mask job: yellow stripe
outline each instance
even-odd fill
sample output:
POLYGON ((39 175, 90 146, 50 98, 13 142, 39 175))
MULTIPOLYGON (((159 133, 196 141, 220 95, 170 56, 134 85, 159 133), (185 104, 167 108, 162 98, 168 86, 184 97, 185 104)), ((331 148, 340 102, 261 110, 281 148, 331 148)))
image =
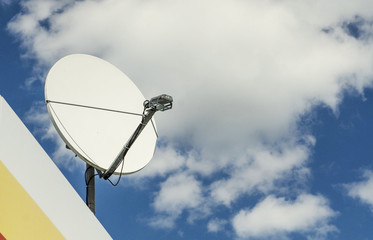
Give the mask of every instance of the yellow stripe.
POLYGON ((5 166, 0 160, 0 233, 7 239, 12 240, 25 239, 29 240, 60 239, 65 239, 63 236, 55 226, 35 202, 5 166))

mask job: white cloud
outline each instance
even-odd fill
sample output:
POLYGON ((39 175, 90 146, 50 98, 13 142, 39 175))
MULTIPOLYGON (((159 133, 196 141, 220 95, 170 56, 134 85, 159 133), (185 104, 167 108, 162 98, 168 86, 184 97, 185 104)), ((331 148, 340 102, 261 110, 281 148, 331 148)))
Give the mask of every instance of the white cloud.
POLYGON ((26 112, 24 121, 31 124, 37 124, 43 127, 44 128, 37 128, 34 133, 34 134, 38 134, 42 135, 42 139, 52 139, 56 137, 57 132, 52 129, 54 128, 51 128, 51 123, 44 102, 40 101, 39 102, 35 102, 33 103, 31 108, 26 112))
MULTIPOLYGON (((223 204, 228 207, 241 196, 257 191, 261 194, 267 194, 278 189, 284 189, 284 193, 298 191, 290 188, 283 182, 288 178, 302 182, 310 172, 306 164, 316 140, 298 129, 299 117, 311 111, 314 106, 322 104, 336 111, 346 89, 356 89, 361 95, 365 87, 372 86, 373 73, 372 38, 368 37, 357 39, 347 34, 342 24, 359 16, 367 21, 373 17, 371 10, 373 2, 369 0, 292 1, 262 0, 247 1, 239 0, 142 1, 130 0, 82 1, 31 0, 22 2, 24 9, 7 27, 19 38, 25 50, 24 56, 38 60, 40 69, 51 66, 59 57, 76 52, 93 54, 109 60, 129 75, 147 98, 164 92, 170 94, 175 98, 174 109, 156 116, 159 133, 167 143, 165 147, 160 147, 155 158, 139 177, 163 176, 164 181, 155 197, 153 205, 156 213, 166 217, 154 219, 153 225, 170 227, 184 209, 205 208, 202 200, 209 202, 209 208, 223 204), (183 200, 181 188, 185 188, 192 198, 183 200)), ((367 37, 373 33, 369 24, 362 24, 367 37)), ((63 154, 61 147, 56 155, 63 154)), ((287 205, 278 199, 277 204, 287 205)))
POLYGON ((164 176, 170 173, 183 170, 185 167, 185 163, 187 160, 188 156, 185 156, 177 152, 175 149, 168 145, 160 145, 157 149, 153 158, 147 166, 134 176, 136 178, 148 178, 156 176, 164 176))
MULTIPOLYGON (((320 3, 295 4, 288 1, 203 1, 159 1, 155 2, 119 1, 80 1, 73 4, 69 1, 25 1, 26 13, 20 15, 9 25, 9 29, 21 37, 29 57, 34 57, 42 64, 50 66, 58 57, 73 52, 85 52, 99 55, 111 61, 129 74, 147 97, 165 91, 175 97, 175 108, 170 112, 157 116, 161 135, 190 145, 201 154, 199 160, 203 167, 194 170, 209 174, 231 163, 231 158, 238 158, 247 147, 263 140, 272 142, 280 140, 286 135, 293 135, 298 116, 309 110, 313 105, 322 102, 335 109, 339 101, 339 94, 343 86, 342 79, 359 88, 368 84, 366 76, 371 76, 371 46, 363 44, 345 34, 340 36, 343 41, 323 32, 321 28, 333 26, 337 29, 342 17, 354 17, 358 12, 352 12, 360 5, 348 3, 349 8, 325 10, 320 3), (317 18, 321 25, 310 24, 317 18)), ((366 12, 365 8, 357 9, 366 12)))
POLYGON ((12 2, 12 0, 0 0, 0 6, 6 6, 11 4, 12 2))
POLYGON ((179 215, 184 209, 191 208, 195 207, 201 204, 201 195, 202 193, 201 188, 201 184, 192 176, 185 174, 179 174, 169 177, 161 186, 161 190, 156 196, 154 204, 154 208, 158 211, 162 211, 171 215, 179 215))
POLYGON ((226 205, 230 205, 232 201, 236 199, 244 193, 249 193, 255 190, 259 190, 265 193, 273 189, 273 185, 275 180, 283 179, 284 177, 291 178, 291 173, 294 171, 300 171, 304 174, 306 173, 304 164, 308 156, 308 148, 303 146, 298 146, 286 145, 278 149, 251 149, 246 155, 242 157, 243 164, 237 164, 236 168, 229 172, 230 176, 228 179, 224 179, 214 182, 211 186, 211 196, 214 201, 220 202, 226 205))
POLYGON ((211 220, 208 223, 207 228, 209 232, 215 232, 222 231, 224 230, 224 226, 228 223, 228 221, 224 219, 219 219, 215 218, 211 220))
POLYGON ((173 228, 175 224, 175 220, 177 217, 178 216, 166 215, 159 215, 149 219, 149 220, 148 224, 153 227, 157 228, 168 229, 173 228))
POLYGON ((192 176, 184 173, 181 173, 170 176, 166 181, 161 184, 161 189, 156 195, 153 205, 155 211, 161 213, 151 220, 151 225, 166 228, 172 227, 175 219, 185 210, 189 210, 198 207, 202 204, 202 194, 201 183, 192 176))
POLYGON ((320 196, 316 196, 306 194, 298 196, 294 201, 286 200, 283 198, 277 198, 271 195, 266 198, 250 210, 242 210, 233 218, 232 223, 237 235, 241 238, 281 236, 293 232, 309 232, 326 234, 324 229, 329 229, 329 231, 336 231, 335 227, 331 226, 326 227, 328 220, 337 214, 328 205, 326 199, 320 196))
POLYGON ((373 172, 371 171, 366 171, 364 174, 364 180, 359 182, 357 182, 350 184, 345 185, 348 191, 348 195, 354 198, 358 199, 362 202, 369 205, 371 209, 372 213, 373 211, 373 172))

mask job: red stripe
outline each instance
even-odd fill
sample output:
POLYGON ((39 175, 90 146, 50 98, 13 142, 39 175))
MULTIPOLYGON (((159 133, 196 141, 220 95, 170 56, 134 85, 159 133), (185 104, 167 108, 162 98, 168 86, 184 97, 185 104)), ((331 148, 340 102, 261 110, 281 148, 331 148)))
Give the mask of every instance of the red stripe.
POLYGON ((6 240, 6 239, 0 232, 0 240, 6 240))

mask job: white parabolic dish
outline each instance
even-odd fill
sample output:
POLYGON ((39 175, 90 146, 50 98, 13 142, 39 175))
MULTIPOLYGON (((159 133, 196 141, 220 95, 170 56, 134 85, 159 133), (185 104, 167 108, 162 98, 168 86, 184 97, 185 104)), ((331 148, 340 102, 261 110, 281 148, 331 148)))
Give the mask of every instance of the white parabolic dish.
MULTIPOLYGON (((144 96, 132 81, 120 70, 108 62, 93 56, 82 54, 73 54, 65 57, 56 62, 47 75, 45 86, 45 97, 49 114, 55 127, 68 147, 82 159, 99 170, 104 171, 108 169, 137 127, 142 119, 144 96)), ((154 119, 146 126, 126 155, 124 161, 123 171, 121 172, 121 165, 115 170, 115 174, 130 174, 138 171, 147 165, 153 156, 156 144, 157 134, 154 119)))

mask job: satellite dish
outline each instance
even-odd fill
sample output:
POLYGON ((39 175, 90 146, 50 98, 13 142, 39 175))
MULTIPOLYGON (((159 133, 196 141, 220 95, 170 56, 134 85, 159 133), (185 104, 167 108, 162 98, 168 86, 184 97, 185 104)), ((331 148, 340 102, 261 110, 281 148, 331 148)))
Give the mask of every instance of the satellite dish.
POLYGON ((172 108, 172 96, 162 95, 147 101, 140 91, 126 75, 113 65, 99 58, 83 54, 73 54, 65 57, 56 62, 47 75, 45 86, 45 98, 49 114, 53 123, 59 134, 70 149, 84 161, 98 170, 103 171, 105 180, 112 174, 129 174, 139 171, 147 165, 153 156, 156 147, 157 133, 156 125, 152 116, 158 110, 166 110, 172 108), (119 166, 123 161, 125 157, 123 168, 119 166))

